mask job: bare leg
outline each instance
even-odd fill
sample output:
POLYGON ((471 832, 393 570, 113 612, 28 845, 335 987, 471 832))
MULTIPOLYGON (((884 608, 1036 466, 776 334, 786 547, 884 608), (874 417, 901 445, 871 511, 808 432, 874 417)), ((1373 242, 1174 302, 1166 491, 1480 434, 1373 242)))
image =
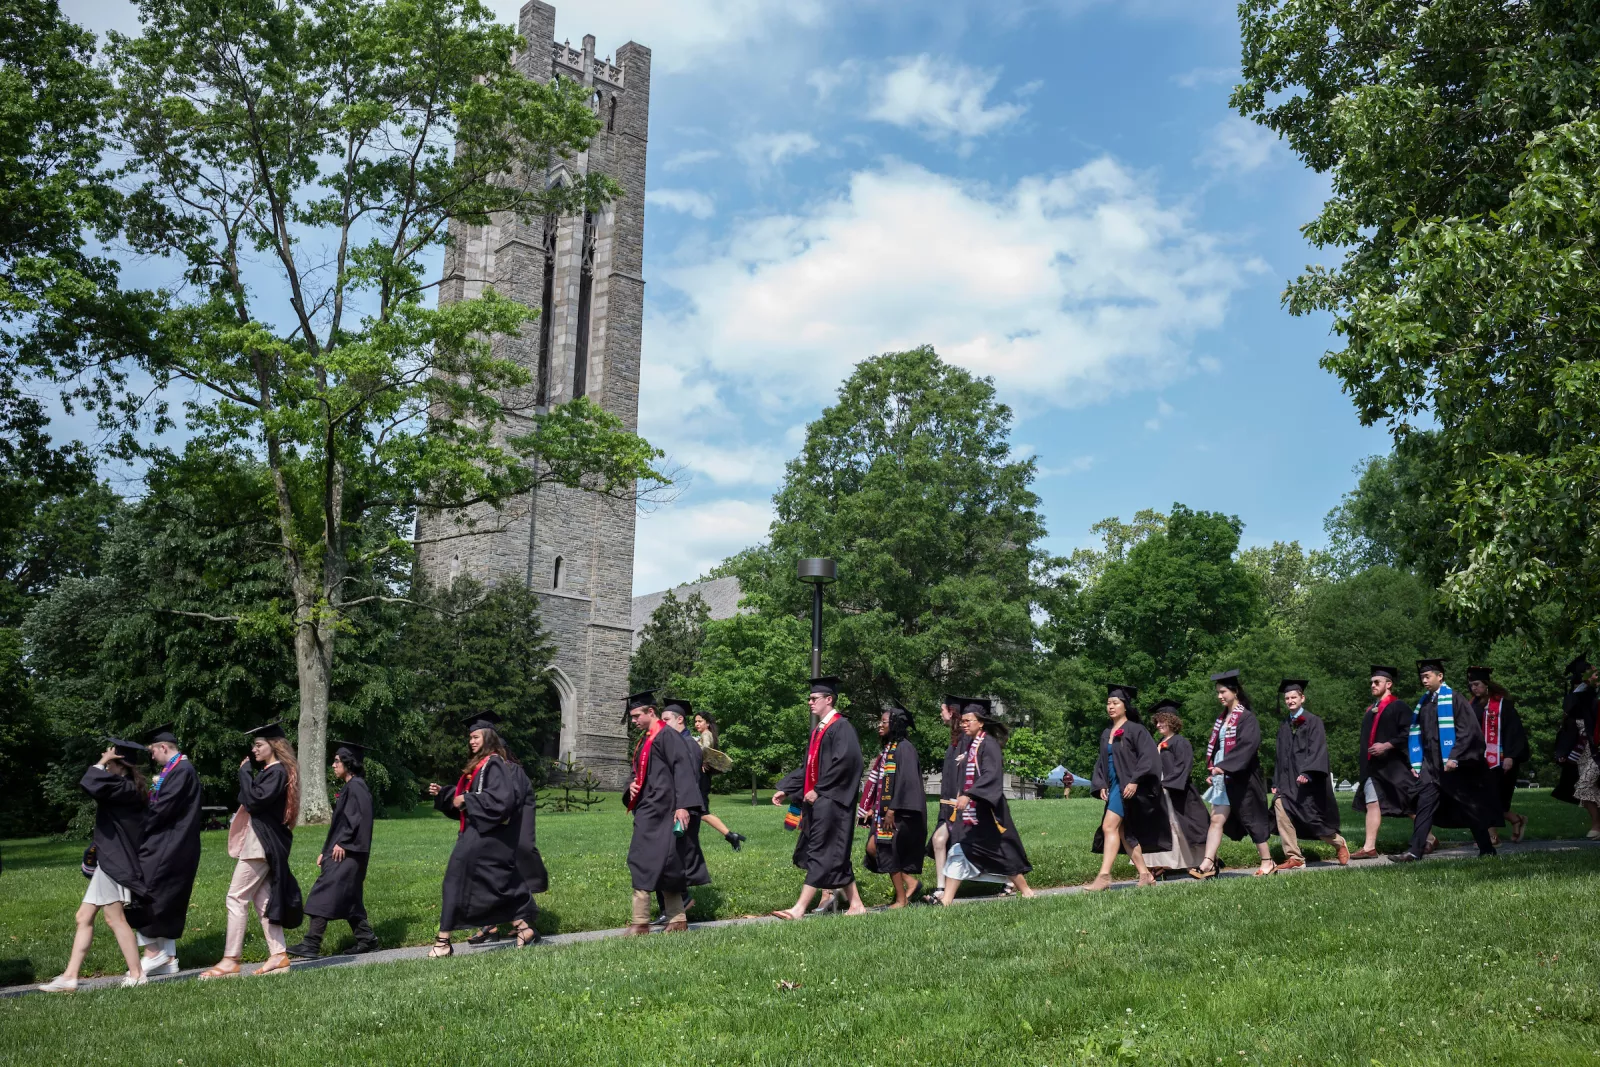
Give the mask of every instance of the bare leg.
POLYGON ((1012 881, 1020 896, 1026 898, 1031 898, 1036 895, 1035 891, 1031 888, 1022 874, 1012 875, 1012 881))
POLYGON ((79 977, 84 959, 92 942, 94 917, 100 909, 96 905, 82 903, 76 913, 76 925, 73 943, 67 966, 61 977, 75 980, 79 977))
POLYGON ((1377 846, 1377 839, 1381 823, 1382 815, 1380 807, 1377 803, 1368 803, 1365 812, 1365 838, 1362 851, 1375 851, 1377 846))
POLYGON ((946 876, 944 882, 941 899, 941 904, 948 907, 954 903, 962 880, 946 876))
POLYGON ((895 893, 895 900, 889 907, 893 909, 904 908, 908 904, 911 887, 911 876, 902 872, 892 872, 891 877, 895 893))
POLYGON ((707 813, 701 816, 701 822, 711 827, 718 833, 725 836, 729 833, 728 827, 717 816, 707 813))
POLYGON ((817 893, 817 889, 809 884, 803 885, 797 903, 786 911, 794 920, 803 917, 817 893))
POLYGON ((1257 843, 1257 847, 1261 862, 1259 870, 1270 873, 1270 869, 1275 870, 1276 866, 1271 856, 1270 841, 1257 843))
POLYGON ((1096 881, 1103 879, 1109 882, 1115 861, 1121 846, 1121 818, 1111 811, 1107 811, 1103 817, 1102 831, 1104 838, 1101 868, 1096 881))
POLYGON ((948 854, 949 836, 949 829, 947 825, 941 824, 935 830, 932 838, 936 876, 936 887, 942 892, 945 887, 947 880, 944 873, 948 854))
POLYGON ((1130 852, 1130 859, 1138 874, 1140 885, 1154 884, 1155 879, 1145 862, 1142 846, 1135 846, 1130 852))
POLYGON ((856 915, 865 914, 865 908, 859 892, 858 884, 853 881, 845 888, 848 904, 845 914, 856 915))
POLYGON ((1228 815, 1228 809, 1223 808, 1212 812, 1210 825, 1208 829, 1205 853, 1201 866, 1201 870, 1209 871, 1215 869, 1217 855, 1220 848, 1224 825, 1228 815))
POLYGON ((126 919, 123 904, 119 902, 107 906, 104 910, 104 918, 111 929, 123 954, 130 977, 139 978, 143 974, 136 934, 126 919))
POLYGON ((1600 805, 1592 801, 1583 801, 1582 805, 1589 814, 1591 821, 1591 830, 1600 832, 1600 805))

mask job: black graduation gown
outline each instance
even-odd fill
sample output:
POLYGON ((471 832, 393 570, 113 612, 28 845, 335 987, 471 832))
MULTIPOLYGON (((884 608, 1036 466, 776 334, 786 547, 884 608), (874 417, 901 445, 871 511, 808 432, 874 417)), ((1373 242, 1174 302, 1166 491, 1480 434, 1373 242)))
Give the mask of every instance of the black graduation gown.
POLYGON ((1162 785, 1170 800, 1181 832, 1191 850, 1203 854, 1210 823, 1209 812, 1200 793, 1191 778, 1194 757, 1192 743, 1181 734, 1175 734, 1157 744, 1160 759, 1162 785))
POLYGON ((1297 836, 1323 840, 1339 833, 1340 821, 1331 773, 1324 722, 1317 715, 1305 712, 1296 726, 1292 716, 1280 725, 1277 737, 1277 757, 1274 773, 1274 784, 1277 794, 1276 802, 1289 814, 1297 836), (1302 785, 1297 781, 1302 774, 1310 780, 1302 785))
POLYGON ((1352 805, 1355 810, 1366 811, 1365 787, 1368 780, 1373 783, 1381 814, 1386 817, 1412 816, 1416 809, 1415 796, 1416 786, 1409 762, 1408 739, 1410 708, 1398 698, 1393 698, 1379 713, 1377 704, 1369 705, 1364 714, 1358 738, 1358 781, 1352 805), (1370 756, 1368 750, 1371 744, 1385 742, 1394 745, 1389 751, 1379 756, 1370 756))
POLYGON ((1590 737, 1596 708, 1596 693, 1584 682, 1570 691, 1563 700, 1563 718, 1557 733, 1554 756, 1559 768, 1558 782, 1551 794, 1554 799, 1573 804, 1578 803, 1575 793, 1580 756, 1590 737))
POLYGON ((886 799, 886 807, 894 813, 893 835, 891 841, 879 841, 874 849, 866 853, 865 864, 870 871, 879 874, 905 873, 918 875, 923 871, 927 838, 927 812, 919 756, 912 740, 903 739, 895 743, 896 774, 891 793, 886 799))
MULTIPOLYGON (((1096 794, 1109 788, 1110 778, 1106 749, 1109 740, 1120 790, 1131 782, 1137 785, 1135 796, 1123 798, 1123 836, 1121 851, 1131 854, 1132 847, 1140 847, 1147 853, 1163 853, 1172 849, 1171 831, 1161 793, 1162 784, 1159 755, 1155 742, 1144 725, 1130 721, 1124 724, 1121 737, 1111 740, 1112 731, 1109 726, 1102 731, 1098 748, 1098 757, 1091 776, 1091 791, 1096 794)), ((1103 853, 1104 831, 1098 826, 1093 837, 1092 852, 1103 853)), ((1104 810, 1110 810, 1110 800, 1108 795, 1104 810)))
POLYGON ((187 758, 173 768, 149 802, 145 812, 144 833, 138 856, 144 894, 135 896, 135 908, 130 909, 130 922, 147 938, 180 938, 184 932, 188 908, 201 855, 201 831, 203 824, 200 779, 187 758))
POLYGON ((523 769, 497 755, 491 755, 480 770, 465 795, 465 808, 454 808, 455 789, 441 790, 434 807, 453 821, 465 814, 465 828, 460 830, 447 865, 442 888, 441 932, 503 924, 520 918, 531 922, 534 912, 529 888, 517 861, 530 789, 523 769))
POLYGON ((821 889, 841 889, 855 881, 852 857, 858 795, 863 771, 863 761, 858 735, 847 719, 840 715, 822 736, 818 749, 817 774, 814 786, 818 796, 813 804, 804 801, 805 762, 779 782, 776 789, 800 803, 801 818, 792 859, 795 866, 806 871, 805 884, 821 889))
MULTIPOLYGON (((1222 828, 1231 840, 1240 840, 1248 836, 1256 844, 1269 841, 1273 829, 1259 755, 1260 735, 1259 722, 1252 710, 1245 708, 1240 716, 1233 745, 1224 756, 1216 756, 1213 765, 1222 768, 1230 812, 1222 828)), ((1219 735, 1218 746, 1223 743, 1219 735)))
POLYGON ((663 724, 651 744, 643 783, 633 810, 634 826, 627 857, 632 887, 636 890, 680 893, 689 885, 685 862, 686 852, 674 831, 675 811, 683 808, 693 815, 702 804, 698 782, 698 745, 692 761, 682 735, 663 724))
MULTIPOLYGON (((1526 730, 1512 699, 1508 696, 1502 699, 1500 711, 1500 742, 1503 760, 1510 759, 1514 763, 1509 773, 1501 765, 1489 768, 1489 775, 1505 812, 1510 810, 1520 770, 1529 758, 1531 752, 1526 730)), ((1490 698, 1486 696, 1483 700, 1473 699, 1473 706, 1478 715, 1480 726, 1484 724, 1490 698)), ((1487 735, 1485 731, 1485 743, 1487 746, 1487 735)))
POLYGON ((99 867, 114 881, 135 896, 142 895, 142 882, 139 852, 144 836, 146 796, 132 779, 92 765, 84 773, 79 785, 96 803, 93 843, 99 867))
MULTIPOLYGON (((986 735, 978 749, 977 766, 972 787, 961 787, 959 793, 969 796, 977 813, 977 822, 971 825, 959 814, 951 824, 951 845, 961 844, 964 857, 985 874, 1017 875, 1029 873, 1032 868, 1011 816, 1004 792, 1003 752, 995 737, 986 735)), ((965 759, 963 753, 963 780, 965 759)))
POLYGON ((1452 706, 1455 735, 1450 758, 1459 764, 1454 771, 1444 771, 1438 725, 1436 694, 1428 691, 1413 715, 1419 725, 1423 759, 1419 775, 1419 788, 1438 787, 1441 799, 1433 821, 1436 827, 1467 828, 1477 823, 1487 827, 1502 827, 1505 821, 1495 784, 1488 774, 1483 736, 1476 712, 1467 698, 1454 700, 1452 706))
POLYGON ((687 809, 690 813, 689 824, 678 840, 686 882, 689 886, 706 885, 712 881, 699 839, 703 812, 708 810, 709 778, 703 767, 703 750, 690 734, 667 727, 663 729, 671 732, 680 740, 685 751, 684 757, 693 769, 697 801, 687 809))
MULTIPOLYGON (((960 771, 960 757, 966 750, 966 744, 959 742, 954 742, 948 745, 944 755, 941 774, 938 812, 936 825, 948 825, 954 798, 959 793, 962 782, 960 771)), ((929 833, 924 856, 931 859, 934 855, 932 833, 929 833)))
POLYGON ((364 913, 364 885, 371 848, 373 805, 370 791, 362 777, 353 777, 343 785, 337 800, 321 854, 321 863, 317 879, 305 902, 305 914, 335 920, 349 920, 353 913, 364 913), (332 855, 335 845, 344 848, 344 859, 336 861, 332 855))
POLYGON ((526 793, 518 835, 516 853, 516 864, 530 894, 546 893, 549 884, 548 873, 536 844, 536 817, 538 797, 521 767, 515 767, 517 774, 521 776, 526 793))
POLYGON ((284 824, 288 794, 288 772, 282 763, 275 763, 253 774, 247 764, 240 766, 238 802, 249 814, 251 826, 266 853, 271 888, 266 908, 266 920, 285 928, 297 928, 303 921, 303 902, 300 888, 291 870, 290 859, 293 837, 292 829, 284 824))

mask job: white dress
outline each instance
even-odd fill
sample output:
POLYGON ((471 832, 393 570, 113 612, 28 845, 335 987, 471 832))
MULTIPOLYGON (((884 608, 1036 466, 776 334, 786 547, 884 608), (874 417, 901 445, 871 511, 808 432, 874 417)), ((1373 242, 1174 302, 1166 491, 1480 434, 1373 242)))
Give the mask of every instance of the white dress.
POLYGON ((82 903, 100 907, 116 903, 129 904, 132 900, 131 892, 108 876, 103 867, 97 866, 91 878, 82 903))

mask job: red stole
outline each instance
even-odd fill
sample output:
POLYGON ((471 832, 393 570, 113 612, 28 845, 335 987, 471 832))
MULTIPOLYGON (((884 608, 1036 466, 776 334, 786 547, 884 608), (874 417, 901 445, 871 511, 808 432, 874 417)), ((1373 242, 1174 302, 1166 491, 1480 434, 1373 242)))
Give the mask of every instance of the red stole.
POLYGON ((631 801, 627 800, 625 794, 625 806, 627 810, 633 811, 642 795, 650 752, 654 741, 663 725, 659 718, 650 728, 641 743, 635 758, 632 797, 631 801))
POLYGON ((822 737, 838 718, 838 711, 832 711, 818 726, 813 732, 810 738, 803 782, 802 798, 814 789, 817 778, 819 751, 822 737))
POLYGON ((1392 692, 1388 692, 1376 706, 1368 741, 1368 750, 1376 741, 1376 734, 1381 717, 1388 704, 1397 699, 1392 692))
MULTIPOLYGON (((459 778, 456 790, 456 796, 465 796, 471 789, 473 783, 490 757, 486 754, 477 764, 459 778)), ((464 805, 459 812, 460 830, 457 832, 464 832, 467 826, 467 819, 464 805)))
POLYGON ((1501 715, 1502 697, 1495 695, 1489 698, 1483 722, 1486 751, 1485 755, 1488 766, 1492 768, 1500 766, 1504 749, 1501 740, 1501 715))

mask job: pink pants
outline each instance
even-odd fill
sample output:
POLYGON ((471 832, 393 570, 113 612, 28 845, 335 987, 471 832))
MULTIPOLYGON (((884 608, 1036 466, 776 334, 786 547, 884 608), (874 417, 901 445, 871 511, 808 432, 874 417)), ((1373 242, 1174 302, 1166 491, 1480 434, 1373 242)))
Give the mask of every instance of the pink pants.
POLYGON ((226 898, 227 924, 224 952, 225 957, 239 959, 242 955, 250 908, 253 903, 262 926, 269 953, 275 955, 286 952, 286 943, 282 927, 268 922, 265 912, 271 889, 269 863, 263 859, 238 859, 226 898))

